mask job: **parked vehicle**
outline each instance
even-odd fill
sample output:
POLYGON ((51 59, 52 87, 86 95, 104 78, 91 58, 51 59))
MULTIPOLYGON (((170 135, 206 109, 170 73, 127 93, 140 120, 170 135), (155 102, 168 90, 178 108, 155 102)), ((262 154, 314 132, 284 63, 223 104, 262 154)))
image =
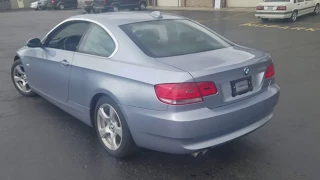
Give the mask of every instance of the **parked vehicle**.
POLYGON ((48 0, 40 0, 35 2, 34 2, 30 4, 30 8, 37 10, 45 10, 46 8, 46 7, 48 0))
POLYGON ((94 4, 93 9, 95 12, 100 12, 111 11, 116 12, 120 10, 121 9, 129 9, 133 10, 137 8, 140 10, 146 10, 147 4, 145 0, 94 0, 94 4))
POLYGON ((66 8, 77 8, 78 6, 77 0, 50 0, 52 1, 48 0, 50 1, 47 4, 47 8, 54 9, 64 10, 66 8))
POLYGON ((42 40, 35 38, 28 41, 27 46, 20 49, 15 56, 11 71, 13 83, 18 92, 26 96, 33 96, 37 94, 43 97, 78 119, 95 128, 99 141, 110 154, 117 157, 124 157, 132 153, 139 147, 170 153, 181 154, 196 153, 240 137, 254 131, 268 122, 273 116, 273 110, 278 101, 280 89, 275 82, 275 72, 273 63, 269 54, 234 44, 202 25, 183 17, 157 12, 149 13, 119 12, 100 15, 81 15, 69 18, 56 26, 42 40))
POLYGON ((255 16, 262 19, 262 21, 267 21, 270 19, 288 19, 292 21, 296 21, 298 17, 303 15, 312 13, 316 15, 320 14, 320 0, 264 0, 264 2, 263 3, 259 3, 256 9, 256 12, 255 16))

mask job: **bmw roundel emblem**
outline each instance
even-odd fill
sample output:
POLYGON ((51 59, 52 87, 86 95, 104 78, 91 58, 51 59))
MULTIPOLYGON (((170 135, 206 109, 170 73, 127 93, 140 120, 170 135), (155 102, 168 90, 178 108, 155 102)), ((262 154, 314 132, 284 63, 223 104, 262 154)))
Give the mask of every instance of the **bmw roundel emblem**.
POLYGON ((250 70, 247 66, 245 69, 244 67, 244 74, 247 75, 249 74, 250 70))

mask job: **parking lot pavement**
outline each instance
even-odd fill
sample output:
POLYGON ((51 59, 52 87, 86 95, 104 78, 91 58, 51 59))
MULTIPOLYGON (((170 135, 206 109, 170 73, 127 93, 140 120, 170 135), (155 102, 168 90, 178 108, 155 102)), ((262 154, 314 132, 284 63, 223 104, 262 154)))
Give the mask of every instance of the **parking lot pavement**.
POLYGON ((320 62, 320 31, 304 30, 311 28, 320 28, 320 16, 308 16, 300 18, 295 24, 282 21, 273 21, 263 24, 249 12, 170 11, 169 12, 189 17, 200 22, 236 43, 270 53, 275 61, 277 83, 282 87, 280 102, 276 108, 273 120, 261 129, 245 137, 212 150, 210 156, 203 158, 196 158, 186 155, 172 155, 146 150, 142 150, 134 156, 123 160, 117 160, 111 157, 100 147, 93 130, 40 97, 32 98, 24 98, 15 91, 10 79, 10 69, 15 51, 25 43, 31 37, 42 37, 54 26, 62 20, 72 15, 81 14, 83 10, 70 10, 66 11, 24 11, 4 13, 0 13, 0 163, 0 180, 30 179, 34 180, 53 179, 105 179, 109 180, 132 179, 166 179, 181 180, 194 179, 198 180, 213 179, 263 179, 288 179, 292 180, 319 179, 320 155, 320 146, 319 142, 320 132, 319 110, 320 104, 320 98, 319 94, 320 86, 318 81, 320 62), (302 29, 292 29, 298 26, 302 29))

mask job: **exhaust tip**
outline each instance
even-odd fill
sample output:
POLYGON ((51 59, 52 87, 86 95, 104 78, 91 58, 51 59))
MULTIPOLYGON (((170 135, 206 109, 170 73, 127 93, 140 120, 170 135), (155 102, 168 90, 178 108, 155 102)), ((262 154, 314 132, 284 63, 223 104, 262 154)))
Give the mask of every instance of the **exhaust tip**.
POLYGON ((201 151, 202 155, 208 155, 209 154, 209 150, 207 149, 205 149, 201 151))
POLYGON ((204 150, 197 151, 191 154, 192 156, 196 158, 200 156, 201 155, 202 156, 210 154, 209 153, 209 149, 202 149, 204 150))
POLYGON ((197 157, 199 156, 201 152, 199 151, 192 153, 191 155, 196 158, 197 157))

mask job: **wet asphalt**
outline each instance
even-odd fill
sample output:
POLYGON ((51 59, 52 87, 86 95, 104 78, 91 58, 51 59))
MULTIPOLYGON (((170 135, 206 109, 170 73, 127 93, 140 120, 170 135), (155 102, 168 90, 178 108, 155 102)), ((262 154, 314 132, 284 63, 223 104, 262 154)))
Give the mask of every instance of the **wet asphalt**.
POLYGON ((182 15, 200 22, 238 44, 265 51, 271 54, 274 60, 276 68, 276 80, 281 88, 281 97, 272 121, 262 128, 247 136, 211 150, 210 154, 206 157, 194 158, 188 155, 172 155, 143 149, 135 155, 126 159, 119 160, 109 156, 100 146, 92 129, 59 109, 41 97, 31 98, 24 97, 17 93, 12 84, 10 77, 10 70, 15 51, 24 44, 31 37, 42 37, 59 22, 72 15, 82 14, 83 10, 68 10, 64 11, 21 11, 0 13, 0 180, 18 180, 22 179, 39 180, 75 179, 80 180, 120 180, 124 179, 137 180, 151 179, 170 180, 242 179, 247 180, 252 179, 267 180, 287 179, 294 180, 319 179, 320 155, 320 109, 320 86, 319 82, 320 54, 320 16, 307 16, 300 18, 295 24, 283 21, 274 21, 263 24, 249 12, 173 11, 169 12, 182 15), (242 25, 252 23, 257 25, 242 25))

